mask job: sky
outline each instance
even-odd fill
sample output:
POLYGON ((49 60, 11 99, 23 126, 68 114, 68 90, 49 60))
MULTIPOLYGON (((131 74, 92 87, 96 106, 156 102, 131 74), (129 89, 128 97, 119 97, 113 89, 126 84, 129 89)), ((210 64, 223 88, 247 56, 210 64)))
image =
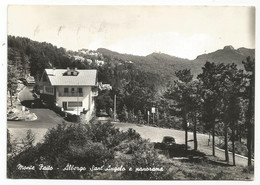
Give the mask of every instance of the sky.
POLYGON ((193 59, 202 54, 212 52, 222 48, 227 45, 231 45, 235 48, 243 47, 250 48, 255 48, 255 9, 251 7, 203 6, 62 6, 22 5, 9 5, 8 10, 8 35, 27 37, 33 40, 43 42, 49 42, 59 47, 63 47, 69 50, 76 50, 84 48, 94 50, 98 48, 105 48, 122 53, 140 55, 144 56, 154 52, 160 52, 183 58, 193 59))

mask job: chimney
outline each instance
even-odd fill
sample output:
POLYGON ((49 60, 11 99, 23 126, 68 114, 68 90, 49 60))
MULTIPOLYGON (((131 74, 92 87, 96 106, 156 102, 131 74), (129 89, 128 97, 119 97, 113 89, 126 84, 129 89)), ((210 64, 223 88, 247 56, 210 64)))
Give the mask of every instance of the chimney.
POLYGON ((67 66, 67 70, 70 70, 69 66, 68 68, 67 66))
POLYGON ((53 67, 53 75, 55 75, 55 69, 57 68, 53 67))
POLYGON ((77 68, 75 68, 75 71, 77 71, 77 68))

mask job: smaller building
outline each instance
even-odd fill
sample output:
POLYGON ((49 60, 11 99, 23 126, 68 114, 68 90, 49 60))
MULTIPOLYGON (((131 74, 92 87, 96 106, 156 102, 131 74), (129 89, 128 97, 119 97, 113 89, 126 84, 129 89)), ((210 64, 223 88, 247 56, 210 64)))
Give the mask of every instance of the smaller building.
POLYGON ((35 78, 34 77, 29 75, 26 79, 26 82, 29 89, 32 90, 34 88, 35 84, 35 78))
POLYGON ((77 68, 71 69, 70 68, 64 69, 57 69, 46 69, 45 70, 40 80, 40 86, 41 98, 59 107, 64 111, 71 114, 76 115, 84 115, 86 120, 89 121, 92 117, 95 112, 93 111, 95 110, 94 97, 98 95, 97 76, 97 70, 78 70, 77 68))
POLYGON ((100 66, 104 65, 104 61, 100 60, 95 60, 95 63, 99 66, 100 66))
POLYGON ((98 86, 101 91, 106 90, 112 90, 112 86, 109 84, 103 84, 101 81, 100 83, 99 81, 98 86))
POLYGON ((35 85, 35 78, 34 77, 29 75, 26 79, 28 85, 32 86, 35 85))

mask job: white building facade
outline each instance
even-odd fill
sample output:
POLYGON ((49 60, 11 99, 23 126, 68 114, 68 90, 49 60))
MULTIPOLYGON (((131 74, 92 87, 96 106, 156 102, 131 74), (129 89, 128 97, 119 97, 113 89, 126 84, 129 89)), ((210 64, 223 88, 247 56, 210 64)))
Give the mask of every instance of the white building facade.
POLYGON ((40 86, 42 99, 49 101, 49 103, 53 103, 55 106, 60 107, 62 111, 69 113, 73 115, 80 115, 84 117, 87 122, 92 118, 95 113, 95 106, 94 97, 98 96, 97 85, 97 70, 79 70, 76 68, 72 69, 66 68, 68 69, 45 69, 40 81, 40 86))

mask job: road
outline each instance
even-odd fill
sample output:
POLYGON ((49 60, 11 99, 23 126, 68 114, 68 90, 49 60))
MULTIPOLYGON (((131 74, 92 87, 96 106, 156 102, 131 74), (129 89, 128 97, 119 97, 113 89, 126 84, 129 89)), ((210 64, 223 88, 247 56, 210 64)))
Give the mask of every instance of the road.
POLYGON ((30 111, 31 112, 36 114, 37 118, 37 120, 33 121, 7 121, 7 127, 11 135, 12 140, 16 139, 18 140, 24 138, 26 135, 27 130, 31 129, 32 131, 35 135, 35 143, 40 142, 41 142, 44 137, 45 133, 47 132, 49 128, 53 128, 54 127, 58 124, 63 122, 64 120, 62 117, 51 110, 44 108, 39 109, 35 108, 36 109, 29 109, 30 111))
POLYGON ((21 102, 25 100, 34 100, 35 98, 33 96, 31 89, 30 90, 27 86, 21 85, 21 90, 18 94, 18 97, 21 102))
MULTIPOLYGON (((11 135, 11 140, 17 139, 17 141, 24 138, 26 135, 27 130, 31 129, 32 131, 35 135, 35 143, 40 142, 41 142, 44 137, 45 133, 47 132, 49 128, 55 127, 58 124, 63 122, 64 120, 62 117, 51 110, 46 108, 28 108, 30 112, 35 114, 37 116, 37 120, 33 121, 7 121, 7 127, 11 135)), ((20 89, 22 90, 18 93, 18 97, 20 101, 20 102, 25 101, 30 101, 35 99, 33 96, 31 89, 24 85, 20 84, 20 89)))
MULTIPOLYGON (((152 142, 161 142, 164 136, 171 136, 175 138, 176 142, 176 143, 183 144, 185 143, 185 132, 183 131, 173 129, 169 129, 156 127, 147 126, 143 125, 139 125, 127 123, 123 123, 115 122, 115 126, 119 128, 123 131, 127 131, 129 128, 133 128, 135 130, 140 134, 142 138, 147 139, 148 139, 152 142)), ((212 143, 211 142, 209 147, 208 144, 208 135, 202 134, 197 134, 198 146, 198 150, 199 150, 207 155, 212 155, 212 149, 211 145, 212 143)), ((247 166, 247 158, 241 157, 240 156, 236 155, 235 159, 236 161, 236 165, 245 166, 247 166)), ((216 157, 217 157, 222 161, 226 160, 225 159, 225 155, 223 151, 216 148, 215 153, 216 157)), ((189 131, 188 136, 189 139, 193 139, 193 133, 189 131)), ((232 153, 229 153, 230 164, 232 164, 232 153)), ((190 142, 189 145, 192 149, 193 147, 193 142, 190 142)), ((217 138, 215 142, 218 142, 217 138)))

